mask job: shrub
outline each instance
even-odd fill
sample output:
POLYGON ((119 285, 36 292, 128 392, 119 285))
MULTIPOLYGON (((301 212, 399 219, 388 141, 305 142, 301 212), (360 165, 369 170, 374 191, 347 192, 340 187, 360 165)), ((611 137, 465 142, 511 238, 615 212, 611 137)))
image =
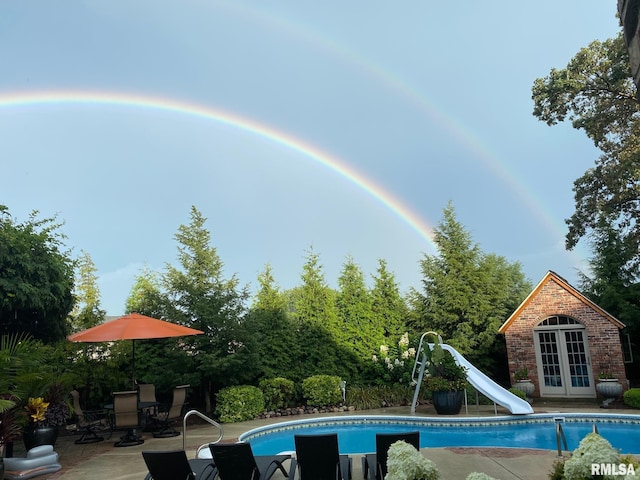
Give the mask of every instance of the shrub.
POLYGON ((307 400, 307 404, 313 406, 323 406, 334 405, 340 403, 342 399, 342 392, 340 386, 341 378, 337 376, 323 375, 315 375, 305 379, 302 384, 303 397, 307 400))
POLYGON ((286 407, 292 399, 294 394, 294 382, 282 377, 278 377, 270 379, 265 379, 259 382, 259 387, 263 393, 265 402, 265 408, 268 410, 272 410, 286 407))
POLYGON ((553 463, 551 472, 549 474, 549 479, 552 480, 563 480, 565 479, 564 472, 564 460, 557 460, 553 463))
POLYGON ((631 388, 624 393, 623 398, 625 404, 631 407, 640 409, 640 388, 631 388))
POLYGON ((439 472, 434 462, 428 459, 413 446, 403 441, 397 441, 391 445, 388 451, 388 458, 387 462, 388 470, 385 480, 439 480, 439 472))
POLYGON ((526 400, 526 394, 521 390, 517 388, 513 387, 511 387, 510 389, 509 387, 509 392, 513 393, 515 395, 524 400, 526 400))
POLYGON ((484 473, 475 472, 471 472, 466 478, 466 480, 496 480, 495 478, 488 475, 484 473))
POLYGON ((564 478, 567 480, 581 480, 591 478, 591 464, 620 464, 620 453, 614 449, 608 441, 596 433, 588 433, 581 441, 577 449, 573 452, 571 457, 564 462, 564 478))
POLYGON ((222 388, 217 394, 216 412, 221 422, 226 423, 244 421, 254 419, 264 411, 264 397, 262 391, 257 387, 247 385, 222 388))

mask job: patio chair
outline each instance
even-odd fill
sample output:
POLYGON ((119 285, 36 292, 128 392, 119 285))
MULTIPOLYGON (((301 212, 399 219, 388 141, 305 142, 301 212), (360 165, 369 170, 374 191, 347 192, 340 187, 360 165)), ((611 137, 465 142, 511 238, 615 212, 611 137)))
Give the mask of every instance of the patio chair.
POLYGON ((169 451, 142 451, 142 455, 147 466, 149 473, 146 475, 145 480, 213 480, 216 476, 217 470, 212 460, 206 459, 195 459, 189 460, 184 450, 171 450, 169 451))
POLYGON ((186 402, 186 390, 191 385, 182 385, 173 388, 173 399, 171 405, 167 406, 160 406, 156 414, 152 415, 150 419, 152 423, 154 431, 153 436, 157 438, 163 438, 177 436, 181 434, 170 423, 181 418, 183 409, 186 402))
MULTIPOLYGON (((294 435, 294 439, 296 455, 296 466, 299 473, 298 478, 301 480, 328 480, 332 479, 341 480, 349 480, 351 477, 351 458, 346 455, 339 455, 338 438, 337 434, 325 434, 321 435, 294 435)), ((294 478, 296 469, 293 467, 294 478)))
POLYGON ((420 440, 419 431, 414 431, 410 432, 386 433, 380 433, 376 434, 376 453, 365 454, 362 458, 362 466, 365 480, 368 476, 369 471, 376 472, 371 476, 377 480, 383 480, 387 473, 387 463, 388 451, 391 445, 397 441, 402 440, 412 445, 418 450, 420 450, 420 440))
POLYGON ((209 444, 209 448, 218 471, 220 480, 267 480, 271 478, 279 469, 285 477, 289 476, 283 465, 284 461, 291 459, 291 455, 254 456, 250 443, 238 442, 240 443, 216 444, 209 444))
POLYGON ((139 445, 145 442, 142 436, 136 433, 136 430, 141 428, 140 421, 140 413, 138 407, 138 391, 113 392, 113 428, 117 430, 126 429, 126 433, 113 445, 117 447, 122 447, 139 445))
POLYGON ((73 443, 78 444, 86 444, 99 442, 105 439, 100 434, 108 432, 108 439, 111 435, 111 425, 105 411, 103 410, 83 410, 80 405, 79 394, 77 390, 70 391, 75 414, 78 419, 78 428, 82 436, 73 443))
POLYGON ((143 423, 143 430, 149 429, 147 428, 153 425, 152 419, 157 413, 159 404, 156 398, 155 385, 151 384, 137 384, 138 392, 138 397, 139 407, 143 417, 141 420, 143 423))

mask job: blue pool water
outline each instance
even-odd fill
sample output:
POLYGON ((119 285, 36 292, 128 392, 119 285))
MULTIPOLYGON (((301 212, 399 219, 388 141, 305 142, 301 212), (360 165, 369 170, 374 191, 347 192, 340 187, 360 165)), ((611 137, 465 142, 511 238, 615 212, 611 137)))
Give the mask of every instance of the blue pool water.
POLYGON ((566 438, 568 450, 574 450, 584 436, 591 432, 594 424, 602 436, 623 453, 640 454, 640 415, 584 415, 572 414, 560 415, 535 414, 515 417, 491 417, 442 420, 438 417, 366 416, 331 417, 312 420, 285 422, 255 429, 241 435, 240 440, 250 442, 255 455, 266 455, 295 450, 293 438, 295 434, 310 434, 337 433, 340 453, 355 454, 375 451, 375 434, 416 430, 420 431, 421 447, 492 447, 529 448, 551 450, 557 450, 556 421, 560 422, 566 438))

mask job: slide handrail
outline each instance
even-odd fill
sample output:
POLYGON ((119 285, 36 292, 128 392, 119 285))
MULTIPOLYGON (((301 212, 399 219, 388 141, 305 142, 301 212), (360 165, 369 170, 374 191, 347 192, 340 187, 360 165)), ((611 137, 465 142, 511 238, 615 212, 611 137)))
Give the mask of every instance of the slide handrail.
MULTIPOLYGON (((426 354, 423 348, 425 338, 429 335, 436 335, 443 350, 449 351, 458 365, 462 366, 466 369, 467 381, 478 391, 490 399, 495 403, 507 408, 512 414, 533 414, 533 409, 529 403, 510 392, 491 379, 472 364, 452 346, 442 343, 440 336, 434 332, 427 332, 421 336, 414 366, 412 378, 416 383, 416 387, 413 402, 411 406, 411 413, 415 413, 420 387, 423 379, 426 362, 426 354), (419 366, 419 374, 417 380, 415 377, 415 372, 419 366)), ((433 344, 426 344, 431 349, 433 344)))

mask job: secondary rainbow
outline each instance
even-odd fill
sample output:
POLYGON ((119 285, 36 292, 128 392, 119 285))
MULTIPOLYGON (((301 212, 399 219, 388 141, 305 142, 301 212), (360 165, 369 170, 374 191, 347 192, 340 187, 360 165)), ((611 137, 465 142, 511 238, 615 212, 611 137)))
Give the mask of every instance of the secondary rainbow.
POLYGON ((330 169, 367 193, 398 217, 427 242, 433 252, 437 250, 433 241, 433 228, 417 214, 393 195, 339 158, 326 152, 311 144, 265 124, 226 111, 181 100, 127 93, 86 91, 39 91, 35 92, 17 92, 0 94, 0 109, 14 108, 41 107, 49 105, 80 104, 118 106, 157 110, 197 117, 235 128, 271 141, 293 151, 330 169))

